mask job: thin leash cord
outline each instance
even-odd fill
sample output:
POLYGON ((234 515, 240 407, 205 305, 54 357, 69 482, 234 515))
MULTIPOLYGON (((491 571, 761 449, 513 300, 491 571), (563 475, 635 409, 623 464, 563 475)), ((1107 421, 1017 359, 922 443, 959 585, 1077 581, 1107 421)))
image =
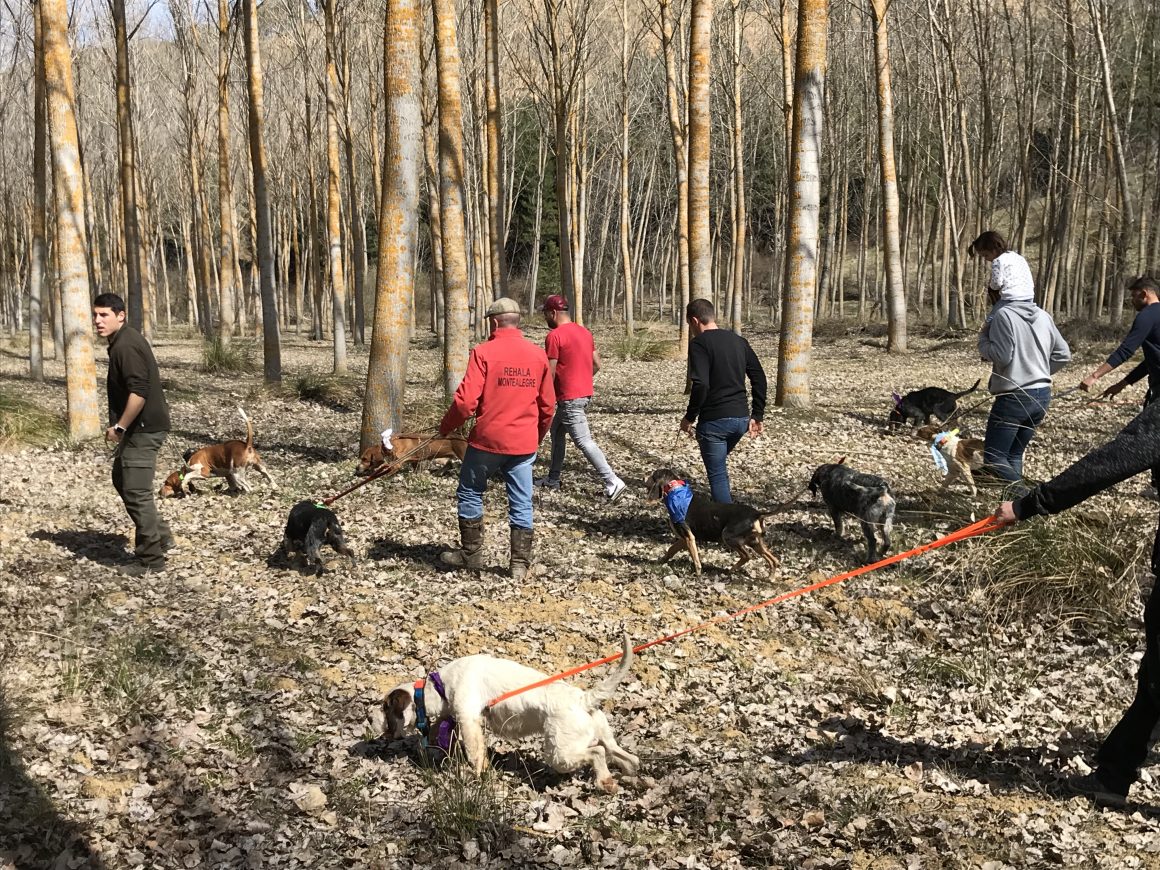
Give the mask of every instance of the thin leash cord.
POLYGON ((384 462, 383 467, 357 483, 332 496, 322 500, 321 504, 329 506, 339 499, 379 478, 392 475, 401 469, 403 463, 410 457, 427 446, 439 436, 438 427, 429 427, 419 432, 434 432, 434 434, 422 441, 403 455, 396 458, 393 463, 384 462))
MULTIPOLYGON (((721 615, 632 648, 633 654, 667 643, 717 624, 738 619, 749 614, 768 608, 786 601, 865 574, 947 545, 996 530, 1006 525, 993 515, 928 543, 878 561, 787 592, 727 614, 721 615)), ((597 667, 617 661, 623 657, 622 651, 572 668, 502 694, 488 702, 485 709, 489 709, 516 696, 553 683, 597 667)))

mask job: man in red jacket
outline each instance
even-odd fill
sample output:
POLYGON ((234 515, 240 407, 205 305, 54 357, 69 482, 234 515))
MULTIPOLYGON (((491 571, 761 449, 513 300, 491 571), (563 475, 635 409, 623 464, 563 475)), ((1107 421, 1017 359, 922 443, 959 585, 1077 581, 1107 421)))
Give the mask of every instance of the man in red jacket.
POLYGON ((483 511, 482 498, 489 478, 496 475, 503 477, 509 502, 510 548, 510 569, 513 579, 523 579, 530 565, 533 551, 532 470, 538 447, 551 424, 555 403, 555 394, 545 351, 526 339, 519 330, 520 308, 516 301, 505 296, 493 302, 486 312, 492 337, 472 349, 465 374, 440 425, 440 434, 446 436, 474 415, 475 419, 462 465, 457 494, 461 548, 442 553, 441 560, 446 566, 476 571, 482 567, 483 511))

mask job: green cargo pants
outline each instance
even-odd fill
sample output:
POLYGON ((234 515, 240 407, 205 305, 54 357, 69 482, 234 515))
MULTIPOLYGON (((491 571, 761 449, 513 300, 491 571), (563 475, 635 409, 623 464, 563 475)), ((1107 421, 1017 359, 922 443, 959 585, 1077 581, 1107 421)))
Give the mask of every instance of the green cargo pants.
POLYGON ((162 567, 165 562, 163 543, 172 543, 172 537, 169 527, 159 515, 154 497, 154 480, 158 452, 166 437, 166 432, 145 433, 135 431, 123 439, 117 447, 112 468, 112 482, 136 528, 134 553, 151 567, 162 567))

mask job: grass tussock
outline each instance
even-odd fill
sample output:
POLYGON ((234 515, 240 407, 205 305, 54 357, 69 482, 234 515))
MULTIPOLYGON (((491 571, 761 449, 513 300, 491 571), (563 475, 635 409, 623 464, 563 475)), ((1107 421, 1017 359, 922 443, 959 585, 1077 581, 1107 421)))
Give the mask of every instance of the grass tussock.
POLYGON ((499 774, 489 767, 478 777, 468 763, 454 758, 442 765, 425 769, 423 774, 428 793, 426 815, 436 847, 458 853, 463 844, 473 840, 484 853, 494 854, 512 838, 515 815, 513 802, 499 774))
POLYGON ((617 359, 650 362, 672 359, 676 358, 679 342, 673 339, 660 338, 647 329, 635 330, 632 335, 622 334, 615 339, 612 348, 613 354, 617 359))
POLYGON ((247 373, 254 371, 253 347, 247 342, 234 341, 224 345, 219 335, 206 342, 203 348, 202 370, 208 373, 247 373))
POLYGON ((1100 347, 1117 345, 1122 339, 1130 322, 1125 321, 1115 325, 1101 319, 1078 318, 1059 324, 1060 331, 1073 350, 1081 350, 1088 347, 1096 346, 1100 347))
POLYGON ((354 406, 358 399, 358 394, 352 383, 339 376, 314 372, 307 372, 296 376, 291 380, 289 386, 291 394, 302 400, 338 409, 348 409, 354 406))
POLYGON ((1136 527, 1118 520, 1104 508, 1072 510, 1050 518, 1033 520, 981 539, 977 546, 957 548, 947 574, 965 584, 972 599, 981 604, 995 622, 1005 624, 1028 620, 1054 625, 1071 624, 1078 629, 1096 631, 1103 626, 1122 625, 1139 603, 1139 577, 1147 542, 1136 527))
POLYGON ((67 420, 29 400, 18 397, 6 391, 0 391, 0 447, 23 446, 49 447, 66 441, 68 437, 67 420))

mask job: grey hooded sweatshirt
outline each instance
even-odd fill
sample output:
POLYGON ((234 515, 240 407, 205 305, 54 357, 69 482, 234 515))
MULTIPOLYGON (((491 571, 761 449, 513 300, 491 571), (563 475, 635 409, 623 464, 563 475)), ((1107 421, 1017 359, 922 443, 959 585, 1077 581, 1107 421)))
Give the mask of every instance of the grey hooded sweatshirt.
POLYGON ((1052 376, 1071 360, 1070 349, 1048 313, 1037 306, 1032 299, 1023 298, 1014 299, 1001 297, 987 317, 987 322, 979 336, 978 345, 980 356, 993 365, 988 389, 994 395, 1051 386, 1052 376))

